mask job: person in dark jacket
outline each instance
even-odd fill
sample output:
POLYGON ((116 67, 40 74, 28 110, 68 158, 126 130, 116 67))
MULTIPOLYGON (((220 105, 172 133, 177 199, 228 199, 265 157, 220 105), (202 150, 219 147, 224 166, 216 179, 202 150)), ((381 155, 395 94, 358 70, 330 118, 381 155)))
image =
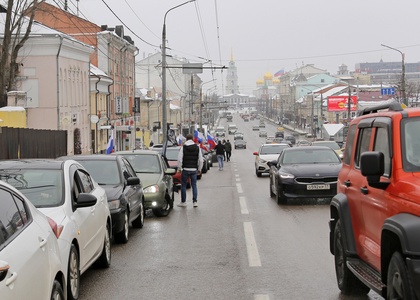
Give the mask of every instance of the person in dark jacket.
POLYGON ((224 146, 220 140, 219 139, 218 143, 215 148, 216 153, 219 167, 219 171, 221 171, 223 170, 224 162, 225 148, 225 144, 224 146))
POLYGON ((190 178, 192 191, 193 201, 193 206, 196 207, 198 206, 197 201, 198 194, 197 185, 197 175, 200 174, 203 166, 203 156, 200 147, 194 143, 192 134, 188 134, 186 137, 186 141, 180 150, 178 156, 178 172, 182 172, 181 175, 181 202, 177 206, 183 207, 187 206, 186 201, 186 189, 188 178, 190 178))
POLYGON ((229 140, 227 140, 225 144, 225 146, 226 158, 229 163, 230 160, 232 148, 232 146, 229 140))

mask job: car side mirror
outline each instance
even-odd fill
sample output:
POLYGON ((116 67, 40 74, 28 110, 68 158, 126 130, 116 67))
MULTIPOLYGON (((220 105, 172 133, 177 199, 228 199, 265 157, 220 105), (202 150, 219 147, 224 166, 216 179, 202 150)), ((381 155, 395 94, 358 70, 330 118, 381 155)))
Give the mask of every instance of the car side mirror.
POLYGON ((97 202, 97 197, 89 193, 80 193, 77 199, 77 200, 76 204, 78 208, 85 207, 89 207, 94 206, 97 202))
POLYGON ((389 186, 389 182, 381 182, 380 179, 384 172, 384 155, 382 152, 374 151, 366 152, 361 154, 360 161, 360 167, 362 175, 367 177, 368 184, 374 188, 385 189, 389 186))
POLYGON ((253 152, 253 155, 258 155, 258 152, 253 152))
POLYGON ((137 177, 129 177, 127 180, 127 185, 129 186, 136 185, 140 184, 140 178, 136 176, 137 177))

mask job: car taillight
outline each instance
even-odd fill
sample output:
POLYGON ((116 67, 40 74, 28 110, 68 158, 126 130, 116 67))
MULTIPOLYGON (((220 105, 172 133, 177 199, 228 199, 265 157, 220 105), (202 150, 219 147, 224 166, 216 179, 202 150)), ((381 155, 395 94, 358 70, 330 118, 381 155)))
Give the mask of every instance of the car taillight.
POLYGON ((58 239, 61 234, 63 230, 63 226, 61 224, 60 226, 58 225, 57 224, 54 220, 48 217, 47 217, 49 224, 53 231, 56 237, 57 237, 58 239))

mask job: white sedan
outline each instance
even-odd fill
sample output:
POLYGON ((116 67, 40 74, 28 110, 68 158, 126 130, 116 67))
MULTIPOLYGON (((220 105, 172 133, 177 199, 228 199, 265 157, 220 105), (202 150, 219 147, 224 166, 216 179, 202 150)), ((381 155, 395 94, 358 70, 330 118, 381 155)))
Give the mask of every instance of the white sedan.
POLYGON ((2 300, 28 299, 64 299, 64 293, 65 281, 56 234, 58 234, 56 223, 37 210, 24 195, 6 183, 0 181, 0 294, 2 300))
POLYGON ((58 229, 58 243, 65 276, 67 284, 67 299, 75 299, 79 298, 80 280, 80 275, 84 272, 96 261, 103 267, 109 267, 111 260, 111 249, 110 245, 111 231, 111 218, 105 191, 91 177, 81 164, 73 160, 62 161, 49 159, 30 159, 26 160, 9 160, 0 162, 0 180, 4 180, 22 192, 38 209, 57 223, 58 229))

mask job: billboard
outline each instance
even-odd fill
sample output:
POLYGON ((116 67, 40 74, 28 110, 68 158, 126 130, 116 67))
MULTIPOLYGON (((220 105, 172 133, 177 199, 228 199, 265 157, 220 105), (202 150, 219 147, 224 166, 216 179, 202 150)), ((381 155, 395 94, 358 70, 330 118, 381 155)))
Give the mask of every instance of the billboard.
MULTIPOLYGON (((327 110, 330 112, 343 112, 348 111, 348 96, 329 96, 328 99, 327 110)), ((357 96, 351 96, 351 104, 350 108, 352 112, 357 110, 357 96)))

